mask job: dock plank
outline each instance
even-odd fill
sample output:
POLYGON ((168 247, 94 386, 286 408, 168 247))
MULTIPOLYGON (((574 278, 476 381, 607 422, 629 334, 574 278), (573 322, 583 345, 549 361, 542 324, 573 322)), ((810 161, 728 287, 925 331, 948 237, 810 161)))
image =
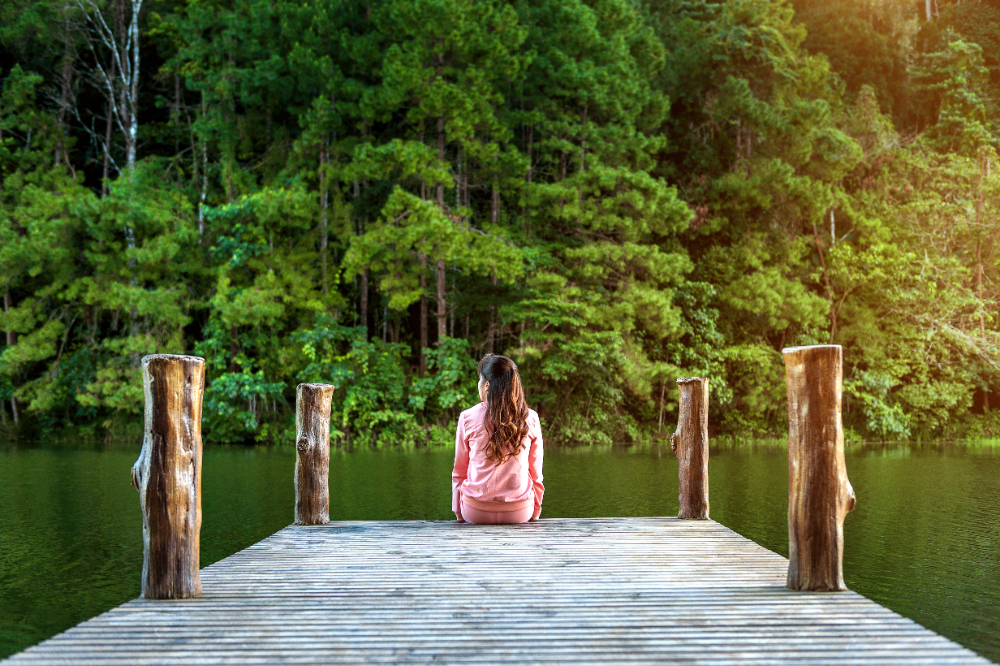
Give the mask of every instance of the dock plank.
POLYGON ((674 518, 605 518, 597 519, 551 519, 515 526, 477 526, 443 522, 338 522, 323 526, 292 526, 202 571, 203 597, 176 601, 133 600, 8 659, 8 666, 35 664, 339 664, 344 663, 579 664, 583 663, 788 664, 990 664, 984 658, 855 593, 795 593, 784 588, 787 560, 713 521, 681 521, 674 518))

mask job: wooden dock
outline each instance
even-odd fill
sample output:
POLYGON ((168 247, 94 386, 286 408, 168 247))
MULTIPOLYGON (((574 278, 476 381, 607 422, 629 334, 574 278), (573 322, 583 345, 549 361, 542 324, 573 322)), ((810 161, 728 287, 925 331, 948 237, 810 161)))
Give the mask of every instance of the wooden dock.
POLYGON ((989 664, 984 658, 855 593, 801 593, 785 589, 788 561, 713 521, 682 521, 675 518, 605 518, 597 519, 551 519, 515 526, 477 526, 443 522, 337 522, 324 526, 290 527, 202 571, 203 597, 176 601, 133 600, 10 658, 7 664, 288 664, 441 663, 484 664, 677 663, 704 664, 989 664))

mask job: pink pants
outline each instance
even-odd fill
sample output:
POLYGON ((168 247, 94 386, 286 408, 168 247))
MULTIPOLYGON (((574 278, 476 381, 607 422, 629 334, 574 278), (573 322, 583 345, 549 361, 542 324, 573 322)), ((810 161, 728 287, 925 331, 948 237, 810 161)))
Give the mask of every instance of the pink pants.
POLYGON ((480 508, 485 504, 499 504, 495 503, 476 502, 478 507, 470 506, 469 502, 463 497, 461 503, 462 518, 468 523, 477 524, 514 524, 528 522, 532 517, 534 510, 533 502, 529 502, 527 506, 510 511, 491 511, 480 508))

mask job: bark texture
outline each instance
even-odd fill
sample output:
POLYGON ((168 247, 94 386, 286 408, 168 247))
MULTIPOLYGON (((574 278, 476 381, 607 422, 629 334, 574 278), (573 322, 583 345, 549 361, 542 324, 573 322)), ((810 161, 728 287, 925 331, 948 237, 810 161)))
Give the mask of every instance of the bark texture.
POLYGON ((846 472, 842 423, 842 348, 839 344, 784 348, 789 414, 789 564, 787 587, 794 590, 811 591, 838 591, 846 589, 843 578, 843 524, 846 514, 854 509, 856 498, 846 472))
POLYGON ((677 380, 680 396, 679 416, 677 430, 671 437, 671 446, 679 462, 679 519, 705 520, 709 519, 709 479, 708 472, 709 450, 708 424, 709 382, 708 378, 682 378, 677 380))
POLYGON ((144 560, 142 574, 142 597, 149 599, 175 599, 199 596, 202 592, 199 573, 201 510, 201 484, 202 452, 201 423, 205 368, 203 358, 180 355, 150 355, 142 359, 145 406, 145 430, 142 451, 132 470, 132 483, 139 492, 143 518, 144 560))
POLYGON ((296 411, 296 464, 294 477, 296 490, 295 513, 295 525, 316 525, 329 523, 329 425, 333 386, 324 384, 299 384, 297 388, 296 411))

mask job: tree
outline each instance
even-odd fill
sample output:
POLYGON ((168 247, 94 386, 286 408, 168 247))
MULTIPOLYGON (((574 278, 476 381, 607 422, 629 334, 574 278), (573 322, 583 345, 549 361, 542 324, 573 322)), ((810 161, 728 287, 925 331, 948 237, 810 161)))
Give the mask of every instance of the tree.
MULTIPOLYGON (((101 86, 105 93, 110 113, 122 134, 124 138, 126 155, 126 167, 131 168, 135 165, 137 153, 139 118, 139 92, 141 75, 140 62, 140 41, 139 20, 143 0, 122 0, 110 6, 98 4, 97 0, 75 0, 87 24, 86 43, 94 59, 93 63, 101 86)), ((106 145, 105 154, 110 152, 106 145)))

